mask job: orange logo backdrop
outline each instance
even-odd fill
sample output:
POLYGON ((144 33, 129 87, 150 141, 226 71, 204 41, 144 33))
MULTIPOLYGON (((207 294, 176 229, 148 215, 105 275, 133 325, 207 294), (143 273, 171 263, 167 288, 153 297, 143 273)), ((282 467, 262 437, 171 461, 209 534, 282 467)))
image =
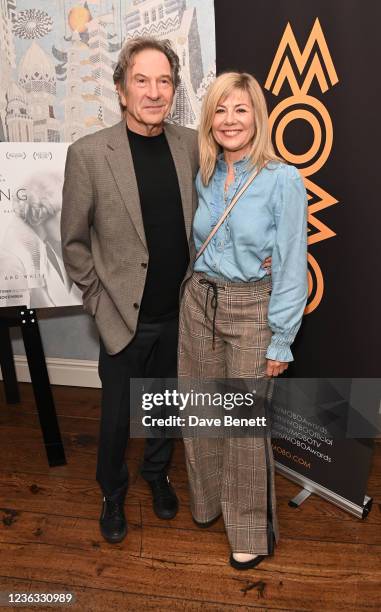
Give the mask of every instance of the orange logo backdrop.
MULTIPOLYGON (((308 216, 308 246, 335 237, 335 232, 322 222, 317 215, 321 210, 338 203, 336 199, 310 178, 326 164, 331 152, 333 141, 333 126, 329 112, 321 100, 308 93, 315 78, 323 95, 339 81, 319 20, 316 19, 304 49, 301 51, 289 22, 286 27, 267 78, 265 88, 277 96, 282 92, 287 81, 293 95, 281 100, 270 114, 270 126, 276 150, 285 160, 298 167, 304 179, 309 201, 308 216), (307 122, 312 129, 313 141, 303 153, 296 154, 288 150, 284 140, 284 132, 288 126, 298 119, 307 122)), ((309 298, 305 313, 310 313, 318 307, 324 294, 324 277, 318 262, 310 250, 308 257, 309 269, 308 273, 309 289, 309 298)))

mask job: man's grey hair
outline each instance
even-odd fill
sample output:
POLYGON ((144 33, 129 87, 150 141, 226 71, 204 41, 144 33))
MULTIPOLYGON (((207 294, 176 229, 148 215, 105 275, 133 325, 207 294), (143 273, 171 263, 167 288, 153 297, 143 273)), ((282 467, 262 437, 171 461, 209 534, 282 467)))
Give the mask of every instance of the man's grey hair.
POLYGON ((129 40, 122 48, 119 55, 118 60, 113 76, 114 84, 119 85, 125 90, 126 88, 127 70, 132 66, 135 55, 145 50, 152 49, 163 53, 168 59, 171 69, 171 73, 174 89, 177 88, 180 82, 180 62, 177 54, 172 47, 171 42, 167 39, 161 40, 148 36, 134 38, 129 40))

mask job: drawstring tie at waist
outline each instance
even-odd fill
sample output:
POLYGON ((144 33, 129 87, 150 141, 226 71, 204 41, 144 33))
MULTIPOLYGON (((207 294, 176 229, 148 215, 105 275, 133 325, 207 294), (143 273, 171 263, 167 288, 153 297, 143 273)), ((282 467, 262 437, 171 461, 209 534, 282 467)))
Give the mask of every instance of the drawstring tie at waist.
POLYGON ((207 317, 207 311, 209 292, 211 289, 213 293, 211 300, 211 305, 213 310, 212 331, 212 349, 215 350, 215 326, 216 314, 218 303, 218 288, 216 283, 208 279, 203 278, 199 280, 199 284, 207 285, 207 291, 205 305, 205 317, 207 317))

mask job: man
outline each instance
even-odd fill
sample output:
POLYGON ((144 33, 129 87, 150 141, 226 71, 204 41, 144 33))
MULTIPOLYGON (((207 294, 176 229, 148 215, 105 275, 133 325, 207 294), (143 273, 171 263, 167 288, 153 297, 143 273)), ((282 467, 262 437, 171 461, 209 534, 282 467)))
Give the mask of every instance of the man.
MULTIPOLYGON (((82 291, 85 310, 94 316, 100 335, 99 371, 102 384, 102 408, 97 469, 97 478, 104 495, 100 526, 103 537, 110 542, 120 542, 127 533, 124 504, 128 483, 128 471, 124 459, 129 432, 129 378, 163 378, 176 376, 179 290, 189 264, 191 224, 196 205, 194 180, 198 167, 197 135, 194 131, 165 123, 179 79, 179 60, 168 42, 148 38, 138 38, 128 42, 121 51, 114 77, 124 115, 121 123, 80 139, 69 147, 66 163, 61 227, 64 260, 68 273, 82 291)), ((151 487, 155 513, 162 519, 172 519, 177 513, 178 502, 167 475, 173 445, 171 440, 147 438, 141 474, 151 487)))

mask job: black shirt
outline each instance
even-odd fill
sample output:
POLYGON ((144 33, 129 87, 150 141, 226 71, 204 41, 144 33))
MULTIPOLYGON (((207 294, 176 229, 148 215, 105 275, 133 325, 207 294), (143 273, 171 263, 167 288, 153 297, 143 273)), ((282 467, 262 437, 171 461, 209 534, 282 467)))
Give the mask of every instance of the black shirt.
POLYGON ((140 321, 152 322, 163 320, 177 313, 179 306, 179 289, 189 262, 189 255, 180 190, 175 165, 164 132, 157 136, 147 137, 133 132, 127 128, 127 132, 137 181, 144 227, 149 255, 149 262, 145 287, 140 307, 140 321))

